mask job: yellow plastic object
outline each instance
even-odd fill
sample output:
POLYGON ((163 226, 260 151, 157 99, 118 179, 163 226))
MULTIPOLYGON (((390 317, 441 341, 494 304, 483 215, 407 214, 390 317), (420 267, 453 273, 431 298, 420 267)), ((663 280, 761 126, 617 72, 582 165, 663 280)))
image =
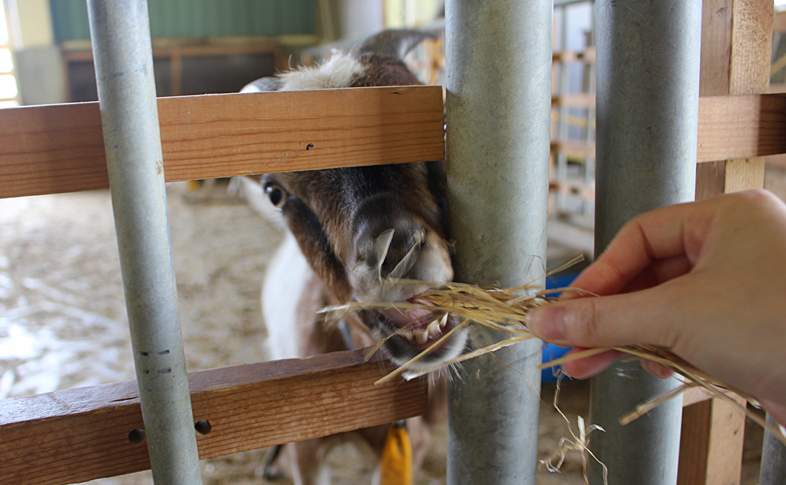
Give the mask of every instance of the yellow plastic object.
POLYGON ((380 485, 412 485, 412 451, 410 439, 404 421, 392 424, 388 432, 381 459, 381 478, 380 485))

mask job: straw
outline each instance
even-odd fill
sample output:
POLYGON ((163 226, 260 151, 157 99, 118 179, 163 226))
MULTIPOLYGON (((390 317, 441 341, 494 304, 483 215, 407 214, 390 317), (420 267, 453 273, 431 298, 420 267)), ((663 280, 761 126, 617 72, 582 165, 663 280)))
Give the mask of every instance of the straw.
MULTIPOLYGON (((484 288, 474 285, 453 282, 440 284, 402 280, 394 280, 387 282, 392 285, 414 284, 433 288, 417 296, 418 303, 408 302, 354 302, 322 310, 330 316, 360 310, 426 310, 434 313, 439 318, 447 318, 448 314, 457 316, 461 323, 445 335, 436 343, 376 383, 380 385, 388 382, 409 368, 454 332, 469 325, 479 325, 505 333, 508 337, 491 345, 473 351, 443 364, 448 365, 474 358, 535 337, 527 327, 528 314, 534 308, 552 303, 556 300, 554 293, 568 291, 584 294, 591 294, 578 288, 564 288, 556 290, 545 290, 533 284, 529 284, 506 289, 494 288, 484 288)), ((595 348, 573 353, 540 366, 547 368, 607 351, 614 350, 657 363, 683 377, 686 384, 671 392, 639 406, 633 411, 620 419, 621 424, 625 425, 665 402, 679 395, 687 388, 701 386, 715 397, 725 400, 752 420, 770 432, 786 445, 786 437, 779 429, 738 403, 726 393, 731 391, 743 397, 755 407, 760 407, 755 398, 694 367, 665 348, 648 345, 632 345, 607 348, 595 348)), ((373 347, 369 356, 383 344, 384 340, 373 347)), ((408 374, 409 379, 419 374, 408 374)))

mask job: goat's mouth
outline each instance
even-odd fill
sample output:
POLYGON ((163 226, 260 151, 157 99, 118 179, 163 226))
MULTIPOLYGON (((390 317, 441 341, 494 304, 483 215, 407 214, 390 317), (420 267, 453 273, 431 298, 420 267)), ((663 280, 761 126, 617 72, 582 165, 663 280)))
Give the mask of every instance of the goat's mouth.
POLYGON ((430 302, 413 297, 406 301, 420 306, 422 308, 403 310, 394 309, 376 310, 363 310, 359 316, 368 326, 379 331, 384 341, 382 348, 396 364, 402 365, 421 353, 426 352, 419 360, 411 365, 412 370, 418 372, 427 372, 437 368, 446 362, 457 357, 463 352, 467 337, 466 328, 459 329, 443 340, 444 336, 453 330, 459 323, 458 317, 440 312, 430 311, 422 307, 433 306, 430 302))

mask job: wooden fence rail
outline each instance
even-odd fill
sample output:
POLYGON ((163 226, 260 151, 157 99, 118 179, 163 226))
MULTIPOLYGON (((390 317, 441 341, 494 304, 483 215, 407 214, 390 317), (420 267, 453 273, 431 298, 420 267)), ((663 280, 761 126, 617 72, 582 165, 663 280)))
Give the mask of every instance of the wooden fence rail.
MULTIPOLYGON (((383 424, 423 414, 427 407, 427 385, 425 379, 395 382, 375 388, 374 382, 387 373, 383 360, 364 361, 363 350, 319 355, 308 359, 290 359, 200 371, 189 374, 194 421, 208 420, 210 432, 197 435, 200 459, 209 458, 383 424)), ((0 485, 74 483, 149 469, 148 449, 136 430, 144 428, 135 380, 93 387, 78 388, 26 397, 0 400, 0 456, 3 464, 0 485)))
MULTIPOLYGON (((211 95, 162 98, 158 100, 165 174, 168 182, 252 174, 444 159, 442 89, 434 86, 413 87, 343 89, 296 92, 211 95)), ((0 109, 0 198, 70 192, 109 188, 98 102, 0 109)))
MULTIPOLYGON (((166 178, 168 182, 264 173, 444 159, 442 94, 439 86, 412 87, 344 89, 317 91, 177 97, 159 99, 159 111, 166 178)), ((91 190, 108 188, 98 103, 79 103, 0 110, 0 198, 91 190)), ((700 162, 786 153, 786 94, 705 97, 700 99, 698 158, 700 162)))

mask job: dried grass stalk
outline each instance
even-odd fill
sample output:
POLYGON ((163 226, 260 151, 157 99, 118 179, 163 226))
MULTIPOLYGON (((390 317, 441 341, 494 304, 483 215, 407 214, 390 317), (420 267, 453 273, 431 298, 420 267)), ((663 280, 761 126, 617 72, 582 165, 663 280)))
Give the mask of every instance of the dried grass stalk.
POLYGON ((576 451, 580 454, 582 462, 582 473, 585 485, 589 485, 588 468, 588 461, 587 456, 591 457, 602 467, 604 485, 608 485, 608 468, 589 448, 589 435, 594 431, 606 432, 603 428, 598 425, 585 426, 584 420, 581 416, 577 416, 578 437, 574 431, 570 421, 560 408, 558 404, 561 382, 561 378, 558 378, 553 401, 553 406, 566 423, 569 432, 572 438, 562 437, 559 442, 556 449, 549 457, 539 460, 540 464, 545 466, 549 472, 555 473, 559 473, 569 451, 576 451))
MULTIPOLYGON (((323 310, 332 314, 368 309, 396 309, 403 311, 415 309, 431 311, 435 315, 435 319, 444 318, 449 314, 458 316, 461 321, 460 326, 479 325, 507 333, 509 337, 492 345, 476 350, 444 364, 448 365, 479 356, 535 337, 529 331, 527 325, 528 314, 532 309, 555 301, 553 294, 566 291, 588 294, 584 290, 573 288, 545 290, 531 284, 506 289, 494 288, 482 288, 475 285, 454 282, 441 285, 418 296, 418 300, 429 303, 387 302, 352 303, 323 310)), ((671 370, 685 379, 686 384, 675 391, 643 404, 619 420, 625 425, 666 401, 681 394, 688 387, 701 386, 717 397, 725 400, 786 444, 786 438, 779 428, 767 424, 765 420, 727 396, 727 391, 732 391, 747 399, 754 407, 759 407, 758 402, 751 396, 696 368, 664 348, 648 345, 632 345, 619 347, 590 349, 541 365, 541 368, 547 368, 607 351, 616 350, 638 358, 653 361, 671 370)), ((381 384, 394 378, 427 353, 428 349, 376 383, 381 384)), ((376 351, 381 342, 371 350, 376 351)), ((449 338, 451 332, 441 338, 449 338)), ((416 282, 420 285, 429 283, 416 282)))

